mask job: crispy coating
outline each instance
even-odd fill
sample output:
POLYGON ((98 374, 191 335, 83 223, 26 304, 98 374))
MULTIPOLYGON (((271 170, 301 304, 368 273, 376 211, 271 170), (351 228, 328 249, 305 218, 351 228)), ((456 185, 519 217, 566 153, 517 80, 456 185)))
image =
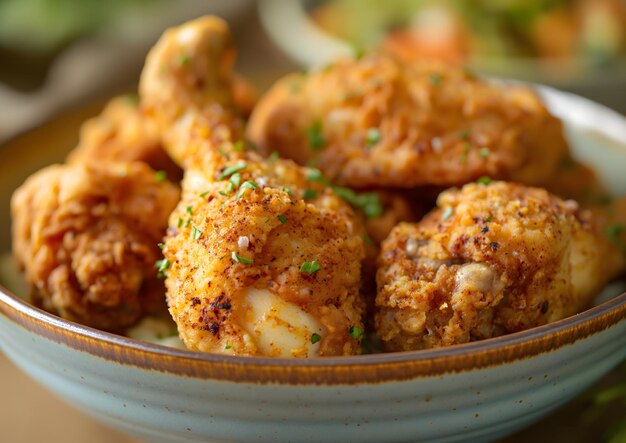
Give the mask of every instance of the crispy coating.
POLYGON ((139 109, 136 96, 128 95, 116 97, 109 101, 100 115, 86 121, 81 127, 79 144, 70 154, 67 159, 68 163, 93 162, 144 162, 156 171, 163 170, 172 181, 179 181, 182 177, 182 171, 169 157, 163 149, 159 137, 154 129, 150 127, 139 109))
POLYGON ((242 123, 233 110, 233 99, 227 94, 231 89, 232 48, 227 27, 220 19, 205 17, 167 31, 148 56, 140 87, 142 106, 160 129, 167 150, 186 170, 182 185, 182 200, 172 214, 163 252, 167 261, 166 280, 168 305, 185 345, 190 349, 218 353, 291 357, 359 354, 364 305, 359 294, 361 260, 364 256, 363 229, 352 209, 323 183, 310 177, 313 170, 302 168, 287 160, 266 160, 240 142, 242 123), (188 55, 188 62, 181 66, 175 63, 182 53, 188 55))
POLYGON ((550 115, 537 95, 528 87, 496 85, 477 78, 461 69, 429 64, 404 63, 382 54, 373 54, 357 60, 342 60, 325 69, 308 74, 293 74, 279 81, 257 104, 247 128, 247 136, 265 152, 275 150, 301 164, 313 162, 334 182, 353 187, 411 187, 427 185, 460 185, 485 176, 536 185, 547 180, 567 151, 559 120, 550 115))
POLYGON ((136 322, 144 312, 152 310, 163 295, 163 284, 156 280, 155 260, 161 255, 157 246, 167 225, 167 219, 178 200, 179 191, 172 183, 156 181, 154 171, 142 163, 95 163, 90 162, 70 165, 56 165, 43 169, 32 176, 14 193, 11 204, 13 227, 13 252, 24 270, 34 301, 45 309, 71 320, 104 330, 119 330, 136 322))
POLYGON ((438 207, 419 224, 399 224, 384 243, 379 261, 376 327, 380 338, 388 350, 411 350, 452 345, 496 336, 548 323, 571 315, 587 306, 599 291, 624 265, 623 257, 610 243, 587 211, 581 211, 573 200, 563 201, 541 189, 496 181, 490 185, 468 184, 460 190, 445 191, 438 199, 438 207))

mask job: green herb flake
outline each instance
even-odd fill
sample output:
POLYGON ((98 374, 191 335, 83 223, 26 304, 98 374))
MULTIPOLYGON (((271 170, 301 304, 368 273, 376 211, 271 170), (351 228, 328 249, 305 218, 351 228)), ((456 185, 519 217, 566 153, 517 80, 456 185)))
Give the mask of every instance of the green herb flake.
POLYGON ((258 188, 257 184, 251 181, 245 181, 241 186, 237 195, 238 198, 240 198, 246 193, 248 189, 253 190, 258 188))
POLYGON ((325 179, 322 172, 319 169, 313 168, 307 172, 306 178, 308 181, 317 182, 323 182, 326 180, 325 179))
POLYGON ((492 215, 488 215, 490 216, 486 217, 484 221, 487 223, 492 221, 492 215))
POLYGON ((440 85, 442 80, 442 76, 441 75, 437 73, 434 73, 430 75, 430 81, 432 85, 436 86, 440 85))
POLYGON ((336 186, 332 188, 335 193, 343 199, 353 206, 362 210, 367 218, 370 219, 377 218, 381 216, 383 212, 383 206, 377 193, 366 193, 358 194, 350 188, 336 186))
POLYGON ((233 144, 233 149, 238 152, 243 152, 245 148, 245 145, 243 141, 239 140, 233 144))
POLYGON ((445 207, 444 207, 441 218, 441 221, 444 222, 450 218, 453 214, 453 209, 451 206, 447 206, 445 207))
POLYGON ((241 181, 241 176, 239 173, 235 173, 230 177, 229 182, 233 185, 234 189, 239 188, 241 181))
POLYGON ((317 197, 317 191, 312 189, 306 189, 303 193, 303 198, 306 199, 313 199, 317 197))
POLYGON ((191 215, 189 216, 193 215, 193 211, 192 206, 187 206, 186 209, 187 214, 191 215))
POLYGON ((160 279, 164 279, 166 276, 165 271, 170 268, 170 264, 169 260, 164 258, 165 259, 158 260, 156 261, 154 266, 157 270, 157 278, 160 279))
POLYGON ((312 344, 318 343, 321 339, 321 336, 317 333, 313 333, 311 336, 310 340, 312 344))
POLYGON ((353 55, 355 60, 359 60, 365 56, 367 54, 366 53, 365 49, 359 46, 356 46, 352 48, 353 50, 353 55))
POLYGON ((191 219, 187 219, 189 220, 186 220, 183 226, 184 228, 188 228, 189 227, 191 223, 191 219))
POLYGON ((489 185, 491 182, 491 178, 487 176, 481 176, 477 181, 477 183, 485 185, 489 185))
POLYGON ((190 60, 189 56, 186 54, 180 54, 178 58, 178 64, 181 66, 185 66, 189 64, 190 60))
POLYGON ((281 214, 277 216, 278 220, 283 224, 285 224, 287 223, 287 219, 285 215, 281 214))
POLYGON ((167 179, 167 172, 163 170, 158 170, 160 171, 156 171, 154 175, 155 181, 159 183, 165 182, 167 179))
POLYGON ((373 127, 368 129, 366 135, 365 139, 367 144, 367 147, 370 148, 377 144, 380 140, 381 138, 381 134, 379 129, 375 127, 373 127))
POLYGON ((312 275, 321 269, 321 267, 316 259, 312 261, 308 261, 303 263, 300 268, 300 272, 312 275))
POLYGON ((358 326, 355 325, 351 326, 349 330, 349 334, 353 339, 358 340, 362 338, 365 332, 365 330, 358 326))
POLYGON ((614 223, 614 224, 607 226, 604 230, 605 235, 609 238, 609 240, 620 248, 621 244, 620 238, 623 233, 626 232, 626 226, 622 223, 614 223))
POLYGON ((183 225, 183 221, 182 218, 178 218, 177 225, 178 229, 179 228, 183 225))
POLYGON ((192 228, 192 238, 193 240, 197 240, 201 238, 203 234, 203 232, 196 227, 194 225, 192 228))
POLYGON ((274 163, 280 158, 279 155, 278 151, 273 151, 268 157, 268 161, 272 163, 274 163))
POLYGON ((230 157, 224 150, 219 147, 216 148, 216 149, 219 154, 224 158, 229 161, 230 157))
POLYGON ((282 190, 289 195, 293 195, 293 191, 290 188, 284 187, 283 186, 282 190))
POLYGON ((230 345, 225 345, 224 349, 227 350, 231 349, 233 347, 230 345))
POLYGON ((210 191, 207 191, 203 192, 199 194, 200 198, 205 198, 209 193, 210 195, 210 191))
POLYGON ((484 159, 488 158, 490 154, 490 149, 487 147, 481 147, 479 150, 479 156, 484 159))
POLYGON ((158 248, 162 250, 164 247, 165 246, 164 243, 159 243, 157 244, 158 248))
POLYGON ((238 263, 248 264, 252 264, 253 263, 253 259, 248 259, 241 257, 234 251, 233 251, 231 255, 232 260, 238 263))
POLYGON ((362 236, 362 238, 365 244, 368 245, 373 245, 373 241, 365 232, 362 236))
POLYGON ((243 162, 236 165, 231 166, 227 168, 222 172, 218 178, 220 180, 224 179, 231 176, 231 175, 244 169, 247 167, 247 163, 243 162))
POLYGON ((457 133, 457 134, 461 139, 465 139, 466 140, 470 138, 470 131, 466 129, 467 130, 462 130, 457 133))
POLYGON ((308 128, 306 132, 308 140, 309 147, 313 150, 317 151, 322 149, 326 142, 325 138, 322 132, 322 124, 320 120, 316 120, 312 125, 312 126, 308 128))

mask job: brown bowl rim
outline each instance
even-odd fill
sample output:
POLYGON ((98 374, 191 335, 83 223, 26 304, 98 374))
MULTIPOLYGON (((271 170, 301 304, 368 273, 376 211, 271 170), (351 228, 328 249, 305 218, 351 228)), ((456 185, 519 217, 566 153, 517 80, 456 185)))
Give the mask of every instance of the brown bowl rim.
POLYGON ((294 359, 221 355, 171 348, 94 329, 56 316, 40 309, 21 299, 0 285, 0 313, 17 326, 53 342, 112 362, 180 376, 236 382, 320 385, 379 383, 429 377, 440 377, 444 375, 503 365, 552 351, 599 333, 626 320, 626 292, 583 312, 549 324, 499 337, 438 349, 341 357, 329 357, 313 359, 294 359))

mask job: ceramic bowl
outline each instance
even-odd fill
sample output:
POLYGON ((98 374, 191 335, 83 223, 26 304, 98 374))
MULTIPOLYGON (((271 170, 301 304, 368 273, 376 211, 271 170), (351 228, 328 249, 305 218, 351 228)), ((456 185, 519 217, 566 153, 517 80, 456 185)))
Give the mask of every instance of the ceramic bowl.
MULTIPOLYGON (((80 409, 115 428, 151 442, 247 441, 372 442, 410 441, 447 442, 491 441, 527 426, 583 391, 626 358, 626 294, 610 297, 585 312, 545 326, 489 340, 434 350, 308 360, 253 358, 204 354, 160 346, 98 331, 51 315, 28 304, 21 297, 2 288, 0 292, 0 346, 7 356, 32 377, 80 409)), ((546 89, 541 90, 551 110, 565 121, 567 135, 578 158, 592 161, 613 193, 626 193, 626 120, 612 111, 577 97, 546 89)), ((52 160, 54 149, 70 148, 72 141, 57 120, 11 142, 0 151, 0 185, 4 218, 0 233, 1 247, 8 247, 7 196, 29 172, 52 160)), ((67 114, 60 120, 78 122, 80 114, 67 114)))

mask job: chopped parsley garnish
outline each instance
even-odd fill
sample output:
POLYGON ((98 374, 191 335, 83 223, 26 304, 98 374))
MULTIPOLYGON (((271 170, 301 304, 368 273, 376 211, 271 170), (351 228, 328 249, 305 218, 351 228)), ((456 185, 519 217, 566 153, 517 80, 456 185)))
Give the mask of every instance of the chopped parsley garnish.
POLYGON ((243 163, 238 164, 227 168, 221 173, 218 179, 221 180, 225 178, 229 177, 235 173, 240 171, 246 168, 247 167, 247 163, 243 162, 243 163))
POLYGON ((237 188, 240 186, 241 180, 241 176, 239 173, 235 173, 230 177, 229 182, 235 187, 233 188, 237 188))
POLYGON ((303 263, 300 268, 300 272, 305 273, 312 275, 321 269, 321 267, 316 259, 312 261, 308 261, 303 263))
POLYGON ((322 173, 319 169, 311 168, 307 173, 306 179, 309 181, 318 182, 322 182, 326 183, 326 181, 322 173))
POLYGON ((268 161, 272 162, 272 163, 276 162, 279 158, 279 154, 278 151, 273 151, 268 157, 268 161))
POLYGON ((238 263, 248 264, 252 264, 253 263, 253 259, 248 259, 241 257, 234 251, 233 251, 231 255, 233 261, 234 261, 238 263))
POLYGON ((453 213, 453 208, 450 206, 446 206, 443 210, 441 218, 442 221, 445 221, 451 217, 453 213))
POLYGON ((366 193, 358 194, 350 188, 340 187, 332 187, 334 192, 353 206, 360 208, 368 219, 379 217, 383 212, 383 206, 377 193, 366 193))
POLYGON ((227 350, 231 349, 233 347, 230 345, 225 345, 224 349, 227 350))
POLYGON ((477 183, 485 185, 489 185, 491 182, 491 178, 487 176, 481 176, 477 181, 477 183))
POLYGON ((157 246, 160 247, 158 248, 162 250, 164 247, 164 243, 158 243, 157 246))
POLYGON ((169 260, 164 258, 165 259, 159 260, 158 259, 155 263, 155 267, 157 270, 157 278, 162 279, 166 277, 165 271, 170 268, 170 264, 169 260))
POLYGON ((245 145, 243 141, 239 140, 233 144, 233 149, 238 152, 243 152, 245 148, 245 145))
POLYGON ((203 233, 202 231, 197 228, 198 227, 193 226, 192 229, 192 238, 193 240, 197 240, 202 237, 203 233))
POLYGON ((441 83, 442 77, 441 75, 437 73, 434 73, 430 75, 430 81, 432 85, 437 86, 441 83))
POLYGON ((366 134, 366 141, 368 148, 370 148, 377 144, 380 140, 381 138, 381 134, 379 129, 374 127, 370 128, 369 128, 366 134))
POLYGON ((245 181, 241 186, 237 195, 238 198, 240 198, 246 193, 248 189, 253 190, 258 188, 258 187, 255 182, 249 181, 245 181))
POLYGON ((311 336, 310 340, 312 344, 318 343, 321 339, 321 336, 317 333, 313 333, 311 336))
POLYGON ((184 54, 180 54, 178 60, 178 62, 180 66, 184 66, 188 65, 190 60, 188 55, 184 54))
POLYGON ((479 155, 481 158, 485 158, 489 157, 490 153, 490 149, 487 147, 481 147, 479 151, 479 155))
POLYGON ((198 195, 202 198, 206 197, 209 193, 210 195, 210 191, 206 191, 201 193, 198 195))
POLYGON ((360 326, 352 325, 349 330, 349 334, 353 339, 357 340, 361 339, 365 332, 363 328, 359 327, 360 326))
POLYGON ((230 156, 219 147, 216 148, 216 149, 219 154, 224 158, 227 160, 231 159, 230 158, 230 156))
POLYGON ((470 131, 468 130, 462 130, 458 132, 458 136, 463 139, 469 139, 470 135, 470 131))
POLYGON ((179 228, 183 225, 183 221, 182 218, 178 218, 177 225, 178 229, 179 228))
POLYGON ((289 195, 293 195, 293 192, 290 188, 284 187, 282 190, 289 195))
POLYGON ((167 172, 163 170, 160 170, 155 172, 154 177, 157 182, 161 183, 167 180, 167 172))
POLYGON ((307 130, 307 135, 309 146, 312 150, 319 150, 323 148, 326 142, 323 134, 322 133, 322 124, 320 120, 316 120, 307 130))
POLYGON ((619 247, 622 246, 621 243, 620 238, 623 233, 626 232, 626 226, 622 223, 614 223, 614 224, 607 226, 604 231, 605 234, 609 239, 614 244, 619 247))
POLYGON ((362 238, 365 244, 368 245, 373 245, 373 241, 365 232, 362 236, 362 238))
POLYGON ((189 220, 186 220, 183 226, 185 228, 189 227, 191 223, 191 219, 187 219, 189 220))
POLYGON ((303 194, 303 198, 306 199, 311 199, 316 198, 317 194, 317 191, 312 189, 306 189, 303 194))
POLYGON ((358 60, 359 60, 365 56, 366 52, 364 48, 355 46, 354 48, 353 46, 353 54, 355 59, 358 60))
POLYGON ((287 219, 285 215, 280 214, 280 215, 277 216, 278 220, 283 224, 285 224, 287 223, 287 219))
POLYGON ((485 222, 487 223, 491 221, 492 219, 492 215, 489 215, 489 216, 485 218, 485 222))
POLYGON ((193 213, 192 206, 187 206, 186 209, 186 211, 190 216, 194 214, 193 213))

